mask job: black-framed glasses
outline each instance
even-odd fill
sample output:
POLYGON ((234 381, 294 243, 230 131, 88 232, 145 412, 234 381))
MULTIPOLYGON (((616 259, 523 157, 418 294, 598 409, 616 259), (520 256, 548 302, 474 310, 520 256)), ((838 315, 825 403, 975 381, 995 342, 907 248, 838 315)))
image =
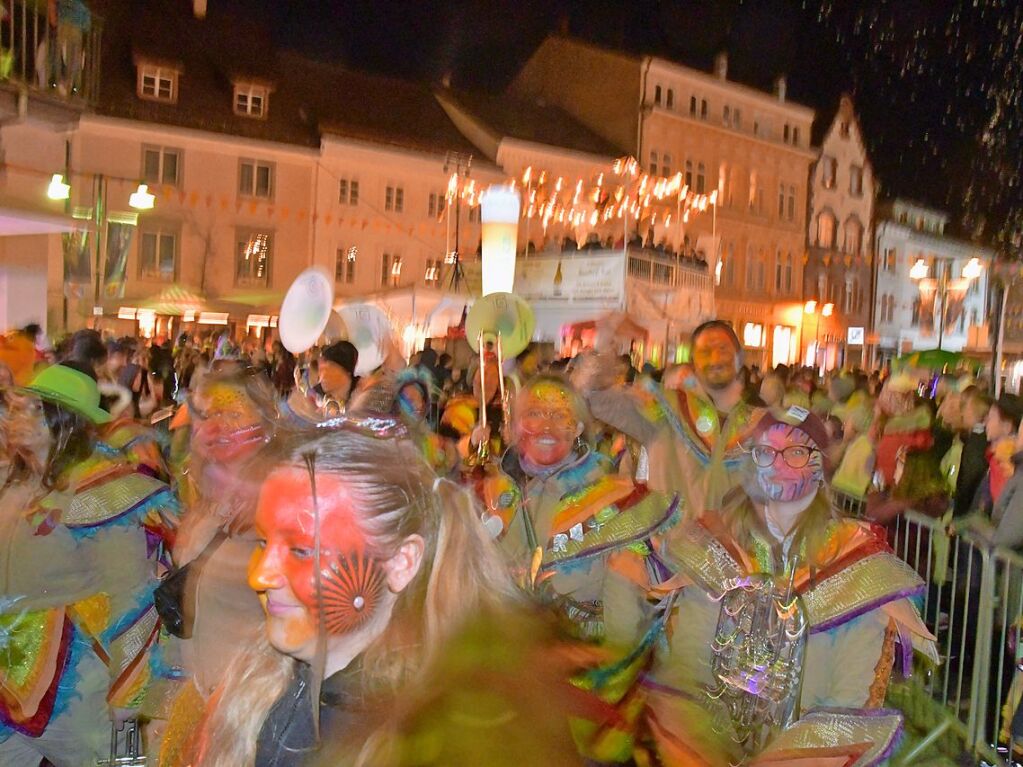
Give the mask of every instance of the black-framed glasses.
POLYGON ((815 452, 820 452, 817 448, 805 445, 791 445, 781 450, 765 445, 755 445, 751 450, 754 463, 761 468, 771 467, 780 453, 785 464, 792 468, 798 469, 806 466, 815 452))

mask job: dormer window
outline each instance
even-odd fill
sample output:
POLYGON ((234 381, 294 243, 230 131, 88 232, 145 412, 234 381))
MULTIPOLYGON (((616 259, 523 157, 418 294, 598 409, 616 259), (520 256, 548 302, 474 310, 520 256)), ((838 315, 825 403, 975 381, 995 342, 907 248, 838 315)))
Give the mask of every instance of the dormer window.
POLYGON ((138 67, 138 78, 137 87, 139 97, 150 100, 172 103, 177 102, 178 88, 178 73, 175 69, 148 64, 140 63, 138 67))
POLYGON ((269 90, 266 86, 249 83, 236 83, 234 93, 234 112, 240 115, 258 118, 265 117, 268 109, 268 102, 269 90))

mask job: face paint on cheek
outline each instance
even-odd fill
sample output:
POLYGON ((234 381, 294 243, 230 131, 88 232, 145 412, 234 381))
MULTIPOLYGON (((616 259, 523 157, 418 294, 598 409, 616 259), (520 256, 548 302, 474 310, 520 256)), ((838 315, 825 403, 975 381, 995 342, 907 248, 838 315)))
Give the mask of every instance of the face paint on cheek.
POLYGON ((321 573, 321 579, 324 627, 328 634, 335 635, 350 633, 365 624, 375 612, 383 595, 386 580, 384 571, 377 560, 357 552, 349 555, 339 555, 321 573))

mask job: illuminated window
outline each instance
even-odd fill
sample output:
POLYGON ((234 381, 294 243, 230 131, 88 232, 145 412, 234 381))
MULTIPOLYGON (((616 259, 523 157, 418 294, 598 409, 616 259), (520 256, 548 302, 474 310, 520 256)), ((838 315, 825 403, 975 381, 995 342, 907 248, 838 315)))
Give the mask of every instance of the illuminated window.
POLYGON ((402 257, 396 254, 383 253, 381 261, 381 286, 396 286, 400 284, 401 273, 403 264, 402 257))
POLYGON ((817 237, 817 242, 818 246, 828 248, 834 247, 835 241, 835 228, 836 224, 834 215, 826 211, 819 214, 818 218, 817 237))
POLYGON ((241 115, 260 118, 265 117, 268 107, 269 89, 265 86, 248 83, 237 83, 234 89, 234 113, 241 115))
POLYGON ((439 285, 441 270, 441 261, 438 259, 427 259, 424 277, 425 282, 427 285, 435 287, 439 285))
POLYGON ((442 192, 434 192, 429 194, 428 217, 437 219, 443 216, 446 206, 446 195, 442 192))
POLYGON ((262 230, 239 230, 236 240, 236 254, 235 283, 239 286, 253 286, 268 287, 271 283, 271 262, 273 239, 273 233, 262 230))
POLYGON ((743 327, 743 340, 744 346, 751 348, 763 348, 765 341, 764 325, 756 323, 745 323, 743 327))
POLYGON ((178 72, 172 69, 144 64, 140 64, 138 68, 138 75, 137 88, 138 94, 141 98, 172 103, 177 101, 178 72))
POLYGON ((857 217, 851 217, 845 222, 844 231, 844 252, 855 255, 860 253, 862 244, 863 227, 857 217))
POLYGON ((821 159, 822 175, 822 183, 825 189, 830 189, 834 188, 836 184, 837 168, 837 163, 835 158, 826 155, 821 159))
POLYGON ((341 247, 337 251, 335 270, 335 283, 353 284, 355 279, 355 270, 358 251, 357 247, 352 246, 347 248, 341 247))

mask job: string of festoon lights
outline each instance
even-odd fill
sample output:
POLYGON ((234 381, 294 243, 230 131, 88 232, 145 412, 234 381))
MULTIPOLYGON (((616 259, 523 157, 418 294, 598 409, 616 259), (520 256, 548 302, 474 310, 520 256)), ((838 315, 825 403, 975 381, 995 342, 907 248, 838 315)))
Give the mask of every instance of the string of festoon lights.
MULTIPOLYGON (((508 182, 523 189, 522 217, 539 221, 544 231, 553 224, 575 227, 595 227, 599 224, 628 218, 637 222, 647 220, 652 224, 669 228, 673 223, 687 223, 692 213, 705 211, 717 203, 717 188, 708 193, 697 193, 687 185, 681 172, 666 177, 644 172, 636 158, 626 157, 614 161, 607 171, 596 171, 592 176, 572 179, 528 166, 519 177, 508 182)), ((476 206, 483 191, 474 180, 463 178, 453 173, 448 183, 448 202, 454 202, 459 195, 463 203, 476 206)))

